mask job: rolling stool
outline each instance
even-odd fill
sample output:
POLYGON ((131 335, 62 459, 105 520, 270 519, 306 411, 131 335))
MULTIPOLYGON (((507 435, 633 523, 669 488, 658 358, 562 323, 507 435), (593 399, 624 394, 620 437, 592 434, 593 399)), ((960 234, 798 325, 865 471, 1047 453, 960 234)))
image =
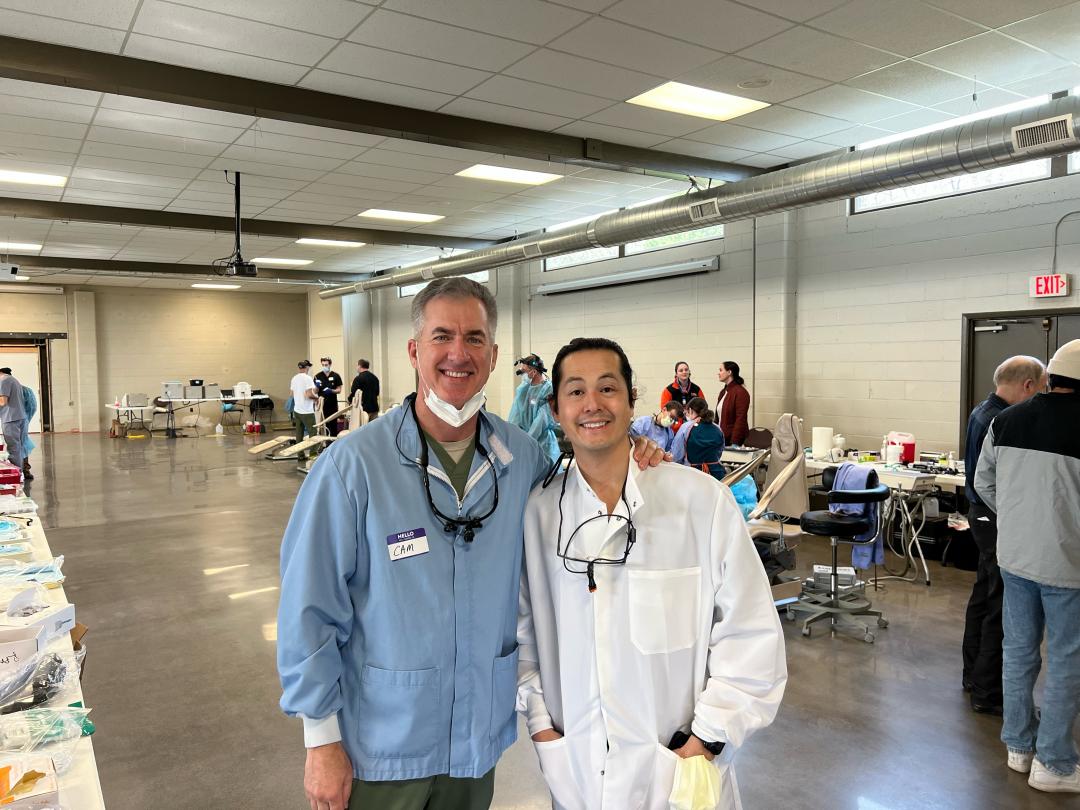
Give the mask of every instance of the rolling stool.
MULTIPOLYGON (((810 636, 812 624, 828 619, 833 633, 840 627, 849 627, 861 630, 866 643, 873 643, 875 636, 870 626, 855 620, 854 616, 876 616, 878 628, 888 627, 888 622, 880 610, 874 610, 861 585, 840 586, 838 579, 838 546, 842 543, 853 545, 869 545, 875 542, 881 530, 880 509, 877 518, 873 523, 866 518, 823 511, 807 511, 800 516, 800 526, 803 533, 830 538, 831 552, 830 588, 824 592, 815 592, 805 587, 799 601, 788 606, 787 617, 794 620, 796 610, 812 614, 803 621, 803 636, 810 636), (857 541, 854 537, 873 531, 873 537, 866 541, 857 541)), ((881 503, 889 498, 889 488, 878 483, 875 471, 867 480, 875 485, 865 490, 828 490, 827 495, 829 503, 881 503)))

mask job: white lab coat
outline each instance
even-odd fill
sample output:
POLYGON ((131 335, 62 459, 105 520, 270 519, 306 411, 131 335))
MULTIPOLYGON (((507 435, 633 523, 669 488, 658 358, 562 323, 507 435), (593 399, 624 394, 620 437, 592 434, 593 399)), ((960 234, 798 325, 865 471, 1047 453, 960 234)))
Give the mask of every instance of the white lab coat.
MULTIPOLYGON (((666 463, 641 472, 631 460, 625 492, 638 536, 626 565, 595 565, 596 593, 589 594, 585 575, 568 573, 556 553, 561 476, 531 494, 525 517, 525 561, 518 627, 520 651, 518 708, 526 717, 529 734, 552 727, 566 735, 558 741, 534 744, 557 810, 666 810, 679 758, 666 747, 676 730, 692 731, 702 739, 728 743, 716 762, 725 785, 720 808, 734 810, 741 807, 731 761, 738 747, 756 730, 772 723, 788 680, 783 635, 763 568, 729 489, 696 469, 666 463)), ((615 519, 590 522, 574 539, 575 556, 621 557, 626 542, 625 521, 615 519)), ((573 466, 563 502, 563 544, 584 519, 608 511, 573 466)), ((626 506, 620 501, 615 512, 626 515, 626 506)))

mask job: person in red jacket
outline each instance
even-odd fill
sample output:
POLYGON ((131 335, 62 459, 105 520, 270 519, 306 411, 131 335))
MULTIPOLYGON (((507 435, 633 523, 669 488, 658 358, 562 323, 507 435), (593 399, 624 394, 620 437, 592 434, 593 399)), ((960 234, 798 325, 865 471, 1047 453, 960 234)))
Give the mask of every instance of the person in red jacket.
POLYGON ((716 408, 720 426, 728 445, 741 445, 749 432, 748 419, 750 396, 744 385, 744 380, 740 375, 740 367, 735 361, 724 361, 718 370, 718 379, 725 386, 718 397, 716 408))
POLYGON ((661 395, 660 406, 662 410, 670 400, 678 401, 684 408, 692 398, 698 397, 705 398, 699 386, 690 380, 690 371, 688 363, 680 360, 675 366, 675 377, 672 383, 664 388, 661 395))

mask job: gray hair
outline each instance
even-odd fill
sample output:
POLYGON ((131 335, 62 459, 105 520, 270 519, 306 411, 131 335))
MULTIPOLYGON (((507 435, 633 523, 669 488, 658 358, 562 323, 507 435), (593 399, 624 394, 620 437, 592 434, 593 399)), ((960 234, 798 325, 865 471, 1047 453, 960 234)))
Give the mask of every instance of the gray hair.
POLYGON ((411 309, 414 337, 419 337, 423 328, 426 307, 429 302, 437 298, 444 297, 458 299, 475 299, 480 301, 486 312, 490 337, 494 337, 498 318, 495 298, 486 286, 464 276, 451 276, 433 280, 413 298, 411 309))
POLYGON ((1039 384, 1046 372, 1044 364, 1038 359, 1032 356, 1018 355, 1009 358, 1002 362, 994 372, 993 380, 994 386, 1021 384, 1029 380, 1039 384))

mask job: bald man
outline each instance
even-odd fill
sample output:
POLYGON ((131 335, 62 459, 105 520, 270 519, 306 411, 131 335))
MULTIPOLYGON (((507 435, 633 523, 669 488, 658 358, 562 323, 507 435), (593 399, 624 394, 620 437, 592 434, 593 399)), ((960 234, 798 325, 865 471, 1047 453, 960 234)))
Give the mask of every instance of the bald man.
POLYGON ((976 712, 1000 715, 1002 711, 1002 604, 1004 588, 997 561, 997 537, 996 514, 979 497, 973 486, 980 452, 988 429, 994 418, 1007 407, 1026 400, 1046 389, 1046 369, 1041 361, 1031 356, 1013 356, 996 368, 993 379, 995 390, 972 411, 967 427, 965 463, 966 493, 969 504, 968 520, 972 535, 979 552, 977 576, 967 608, 963 647, 963 688, 970 693, 971 708, 976 712))

